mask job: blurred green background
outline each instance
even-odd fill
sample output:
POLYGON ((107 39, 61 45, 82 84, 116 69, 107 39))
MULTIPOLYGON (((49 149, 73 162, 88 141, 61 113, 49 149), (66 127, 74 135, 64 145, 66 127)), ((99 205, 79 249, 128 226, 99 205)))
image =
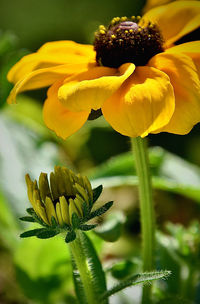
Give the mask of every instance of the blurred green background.
MULTIPOLYGON (((35 51, 45 42, 56 40, 72 40, 82 43, 92 43, 94 30, 101 24, 107 24, 114 16, 123 16, 140 15, 145 1, 137 0, 110 1, 84 0, 69 1, 65 0, 28 0, 0 0, 0 128, 1 132, 0 149, 0 303, 73 303, 73 291, 71 279, 71 267, 69 261, 69 254, 61 240, 57 238, 45 241, 35 239, 19 240, 19 234, 26 227, 19 222, 18 217, 23 215, 28 205, 24 177, 27 171, 36 179, 41 171, 50 172, 56 164, 61 164, 88 175, 92 179, 94 187, 102 182, 105 188, 102 200, 115 200, 114 211, 122 213, 125 218, 122 229, 122 221, 112 223, 122 230, 122 237, 116 243, 106 243, 96 236, 91 234, 102 260, 108 265, 123 258, 129 260, 125 266, 134 270, 141 267, 140 254, 140 236, 137 181, 132 155, 128 152, 130 148, 129 138, 122 136, 110 128, 103 118, 88 122, 82 129, 65 141, 58 138, 44 126, 42 115, 42 106, 46 93, 46 89, 27 93, 19 97, 18 104, 13 106, 6 105, 6 99, 12 86, 5 78, 10 67, 25 54, 35 51)), ((199 224, 200 212, 200 137, 199 124, 187 136, 180 136, 169 134, 150 135, 148 138, 150 147, 150 160, 155 190, 154 195, 156 206, 158 227, 160 231, 158 235, 158 249, 162 256, 157 262, 157 268, 171 269, 174 273, 168 284, 163 283, 162 290, 176 297, 194 299, 198 304, 199 291, 197 287, 200 250, 199 224), (195 278, 195 289, 188 286, 187 279, 190 275, 195 278), (184 268, 188 271, 188 277, 182 277, 184 268)), ((137 303, 139 290, 134 289, 128 296, 132 303, 137 303)), ((127 294, 115 299, 116 303, 128 303, 127 294)), ((121 275, 117 268, 111 271, 114 278, 121 275)), ((162 301, 162 292, 159 297, 162 301)))

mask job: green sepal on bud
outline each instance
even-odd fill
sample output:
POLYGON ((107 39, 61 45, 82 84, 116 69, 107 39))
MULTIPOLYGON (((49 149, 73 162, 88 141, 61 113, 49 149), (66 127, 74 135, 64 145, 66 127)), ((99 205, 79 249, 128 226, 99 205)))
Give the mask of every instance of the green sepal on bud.
POLYGON ((101 185, 94 189, 92 189, 90 182, 87 177, 82 175, 73 173, 72 171, 64 167, 56 166, 54 172, 51 172, 49 181, 46 173, 40 173, 39 182, 36 181, 32 181, 28 174, 26 175, 27 191, 29 200, 33 208, 28 208, 27 210, 28 216, 21 217, 20 220, 30 222, 35 222, 40 224, 44 228, 31 230, 25 232, 20 235, 22 238, 34 236, 41 238, 50 238, 60 233, 67 232, 66 242, 72 242, 76 237, 76 230, 88 231, 95 228, 97 224, 85 224, 90 220, 103 214, 112 206, 113 202, 108 202, 101 207, 93 211, 95 203, 101 194, 103 187, 101 185))
POLYGON ((67 243, 69 243, 75 240, 76 238, 76 234, 74 230, 72 230, 68 232, 66 236, 65 241, 67 243))
POLYGON ((40 229, 36 229, 30 230, 25 232, 20 235, 21 238, 25 238, 35 236, 38 238, 43 239, 45 239, 53 237, 59 233, 60 232, 52 229, 44 228, 38 228, 40 229))

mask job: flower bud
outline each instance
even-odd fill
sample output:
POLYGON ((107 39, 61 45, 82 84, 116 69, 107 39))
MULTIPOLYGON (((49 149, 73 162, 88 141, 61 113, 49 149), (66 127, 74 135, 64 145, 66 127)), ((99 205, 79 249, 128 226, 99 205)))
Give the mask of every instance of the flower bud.
POLYGON ((112 206, 113 202, 109 202, 97 209, 93 211, 93 207, 102 191, 102 186, 92 189, 90 182, 87 177, 82 175, 73 173, 72 171, 64 167, 55 166, 54 172, 51 172, 49 180, 46 173, 41 173, 39 177, 39 182, 31 180, 30 176, 27 173, 26 177, 27 191, 29 200, 33 208, 26 209, 31 216, 26 216, 21 218, 21 221, 36 222, 43 226, 44 228, 27 231, 21 234, 21 237, 26 237, 35 236, 39 238, 49 238, 67 230, 66 242, 71 242, 76 238, 76 234, 75 230, 79 229, 80 230, 87 231, 96 227, 96 224, 84 224, 94 218, 103 214, 112 206))
POLYGON ((78 174, 77 175, 70 170, 66 168, 58 166, 55 166, 55 170, 50 175, 50 183, 46 173, 41 173, 39 177, 39 187, 36 180, 33 182, 28 174, 26 176, 27 189, 29 200, 32 205, 35 212, 40 219, 47 225, 52 226, 52 216, 58 225, 62 227, 66 224, 71 226, 72 218, 72 214, 75 213, 81 218, 83 217, 83 207, 84 201, 89 207, 92 203, 93 197, 93 193, 91 185, 87 177, 82 175, 78 174))

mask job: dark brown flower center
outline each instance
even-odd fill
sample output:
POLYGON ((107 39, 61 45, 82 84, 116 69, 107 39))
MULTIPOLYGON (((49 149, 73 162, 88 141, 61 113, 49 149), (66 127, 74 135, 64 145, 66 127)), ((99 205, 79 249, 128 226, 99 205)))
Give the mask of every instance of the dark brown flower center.
POLYGON ((132 17, 129 21, 126 16, 121 18, 117 17, 112 20, 110 25, 107 28, 101 25, 96 33, 95 32, 94 48, 96 52, 96 60, 98 64, 104 66, 117 68, 124 63, 131 62, 137 66, 141 66, 146 65, 150 58, 151 58, 158 53, 163 52, 163 44, 164 42, 160 31, 157 25, 149 23, 145 25, 140 21, 140 17, 132 17))

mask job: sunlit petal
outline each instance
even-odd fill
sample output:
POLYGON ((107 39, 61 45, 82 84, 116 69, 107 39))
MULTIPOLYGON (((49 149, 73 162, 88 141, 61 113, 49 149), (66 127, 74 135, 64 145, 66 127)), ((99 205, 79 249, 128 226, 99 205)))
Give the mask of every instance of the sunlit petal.
POLYGON ((168 76, 164 73, 154 68, 146 67, 137 67, 134 73, 128 78, 117 92, 103 104, 102 111, 105 118, 115 130, 124 135, 132 137, 142 136, 143 137, 155 130, 167 124, 171 118, 174 110, 174 98, 173 89, 170 83, 168 76))
POLYGON ((154 23, 157 23, 164 37, 166 47, 170 46, 176 41, 185 35, 191 32, 196 29, 200 26, 200 1, 174 1, 174 2, 161 6, 156 7, 149 11, 144 15, 142 19, 147 21, 146 22, 150 21, 154 23))
POLYGON ((27 76, 31 72, 36 70, 69 63, 70 64, 76 63, 76 64, 80 63, 84 63, 95 62, 95 53, 91 45, 84 45, 76 43, 72 41, 57 41, 53 42, 49 42, 45 44, 35 53, 24 56, 20 61, 15 64, 9 72, 7 77, 10 82, 15 83, 27 76))
MULTIPOLYGON (((28 74, 23 79, 18 81, 15 85, 10 94, 7 100, 8 104, 15 103, 16 101, 16 96, 20 93, 24 91, 30 90, 37 89, 48 86, 52 84, 57 80, 61 78, 70 76, 75 73, 80 73, 80 71, 87 71, 90 66, 90 65, 84 63, 80 64, 71 64, 61 65, 44 69, 39 69, 28 74)), ((96 66, 94 65, 91 64, 91 66, 96 66)))
POLYGON ((184 54, 178 53, 168 53, 166 52, 155 56, 150 60, 149 65, 153 66, 163 71, 169 76, 171 84, 173 85, 175 96, 175 110, 173 115, 171 119, 168 124, 158 131, 159 132, 164 131, 177 134, 185 134, 189 132, 196 123, 200 122, 200 82, 197 67, 193 61, 190 57, 184 54))
POLYGON ((167 53, 177 54, 177 55, 181 53, 184 54, 188 55, 193 61, 196 66, 199 76, 200 78, 200 41, 192 41, 194 42, 190 42, 178 45, 173 47, 166 50, 167 53))
POLYGON ((87 120, 89 114, 90 113, 86 111, 78 112, 72 112, 65 108, 60 102, 57 97, 58 90, 61 84, 60 80, 51 86, 48 91, 48 96, 44 104, 43 111, 43 115, 45 123, 49 129, 53 130, 57 135, 64 139, 65 139, 74 133, 82 127, 87 120))
POLYGON ((86 72, 73 76, 75 77, 68 78, 65 82, 60 88, 58 92, 58 97, 66 107, 73 111, 78 111, 89 110, 93 109, 96 110, 100 108, 103 102, 111 96, 121 85, 133 72, 135 68, 134 64, 129 63, 122 65, 119 69, 104 67, 98 67, 90 69, 86 72))

